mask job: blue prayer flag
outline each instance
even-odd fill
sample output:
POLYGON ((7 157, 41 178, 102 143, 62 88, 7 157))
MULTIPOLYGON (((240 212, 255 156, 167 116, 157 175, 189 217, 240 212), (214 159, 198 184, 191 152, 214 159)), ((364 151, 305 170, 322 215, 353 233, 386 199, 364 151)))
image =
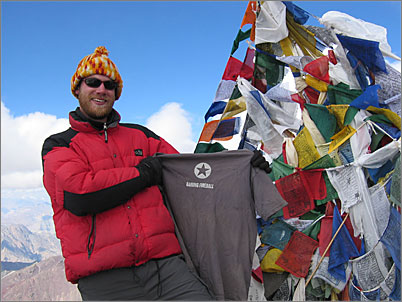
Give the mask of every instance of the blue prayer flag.
POLYGON ((223 113, 226 106, 227 102, 223 101, 216 101, 218 102, 213 102, 205 115, 205 122, 207 122, 208 118, 211 117, 212 117, 218 114, 222 114, 223 113))
POLYGON ((385 61, 383 56, 379 48, 379 42, 375 41, 356 38, 337 34, 337 36, 342 45, 350 51, 357 59, 361 61, 373 72, 384 71, 382 72, 388 73, 386 67, 385 61))
POLYGON ((401 228, 401 214, 392 206, 391 209, 387 227, 384 232, 380 239, 380 240, 385 246, 389 252, 398 269, 401 270, 401 240, 400 236, 401 228))
POLYGON ((350 103, 350 106, 356 107, 357 108, 366 110, 369 106, 373 106, 379 108, 381 108, 379 103, 377 90, 381 88, 379 85, 371 85, 373 86, 369 86, 363 91, 364 92, 360 95, 350 103))
MULTIPOLYGON (((356 257, 360 254, 350 234, 345 225, 343 225, 341 229, 331 245, 330 252, 329 260, 328 271, 333 277, 339 280, 346 282, 346 278, 345 263, 347 263, 351 257, 356 257)), ((332 239, 342 222, 342 218, 336 205, 334 208, 333 220, 332 233, 332 239)))

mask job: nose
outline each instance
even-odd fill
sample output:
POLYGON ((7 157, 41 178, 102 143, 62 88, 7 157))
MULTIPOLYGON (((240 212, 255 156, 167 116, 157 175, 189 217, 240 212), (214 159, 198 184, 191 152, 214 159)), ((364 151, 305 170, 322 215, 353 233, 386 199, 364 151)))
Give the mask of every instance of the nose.
POLYGON ((100 86, 96 88, 96 91, 101 93, 105 93, 107 90, 105 87, 103 81, 100 86))

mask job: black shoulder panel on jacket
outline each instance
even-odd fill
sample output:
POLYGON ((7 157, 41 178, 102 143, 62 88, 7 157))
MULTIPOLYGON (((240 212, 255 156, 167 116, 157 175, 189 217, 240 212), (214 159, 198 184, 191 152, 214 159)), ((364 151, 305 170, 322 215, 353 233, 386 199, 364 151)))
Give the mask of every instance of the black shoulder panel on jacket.
POLYGON ((42 160, 43 162, 43 157, 55 147, 69 147, 69 145, 72 139, 78 132, 70 128, 66 130, 66 131, 52 135, 45 140, 43 145, 42 152, 42 160))
POLYGON ((120 123, 120 126, 130 128, 139 130, 143 132, 148 138, 150 137, 154 138, 158 140, 160 139, 160 137, 152 131, 144 126, 138 124, 124 123, 120 123))

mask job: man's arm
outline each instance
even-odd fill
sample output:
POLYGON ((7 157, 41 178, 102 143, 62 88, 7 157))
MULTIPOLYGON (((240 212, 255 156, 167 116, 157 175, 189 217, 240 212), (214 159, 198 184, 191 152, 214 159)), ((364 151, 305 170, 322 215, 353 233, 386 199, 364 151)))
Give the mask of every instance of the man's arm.
POLYGON ((45 187, 52 199, 52 201, 65 208, 75 215, 81 216, 99 213, 115 207, 126 202, 134 195, 147 187, 157 184, 160 180, 161 166, 157 158, 147 158, 134 167, 127 167, 102 170, 94 173, 89 169, 87 164, 82 160, 76 152, 67 146, 59 145, 51 137, 44 142, 42 155, 44 174, 43 180, 45 187))

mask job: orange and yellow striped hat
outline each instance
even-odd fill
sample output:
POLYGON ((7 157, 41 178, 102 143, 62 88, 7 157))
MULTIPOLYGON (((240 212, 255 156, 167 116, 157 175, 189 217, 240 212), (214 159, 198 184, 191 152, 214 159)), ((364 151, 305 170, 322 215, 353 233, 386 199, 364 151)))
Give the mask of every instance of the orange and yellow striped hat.
POLYGON ((71 80, 71 90, 74 96, 78 97, 75 92, 77 87, 81 80, 91 75, 98 74, 103 75, 108 77, 112 80, 118 83, 118 88, 117 86, 116 91, 115 100, 119 99, 122 91, 123 84, 122 79, 115 64, 108 58, 109 51, 103 46, 100 46, 95 49, 94 53, 88 55, 82 59, 79 63, 76 71, 71 80))

